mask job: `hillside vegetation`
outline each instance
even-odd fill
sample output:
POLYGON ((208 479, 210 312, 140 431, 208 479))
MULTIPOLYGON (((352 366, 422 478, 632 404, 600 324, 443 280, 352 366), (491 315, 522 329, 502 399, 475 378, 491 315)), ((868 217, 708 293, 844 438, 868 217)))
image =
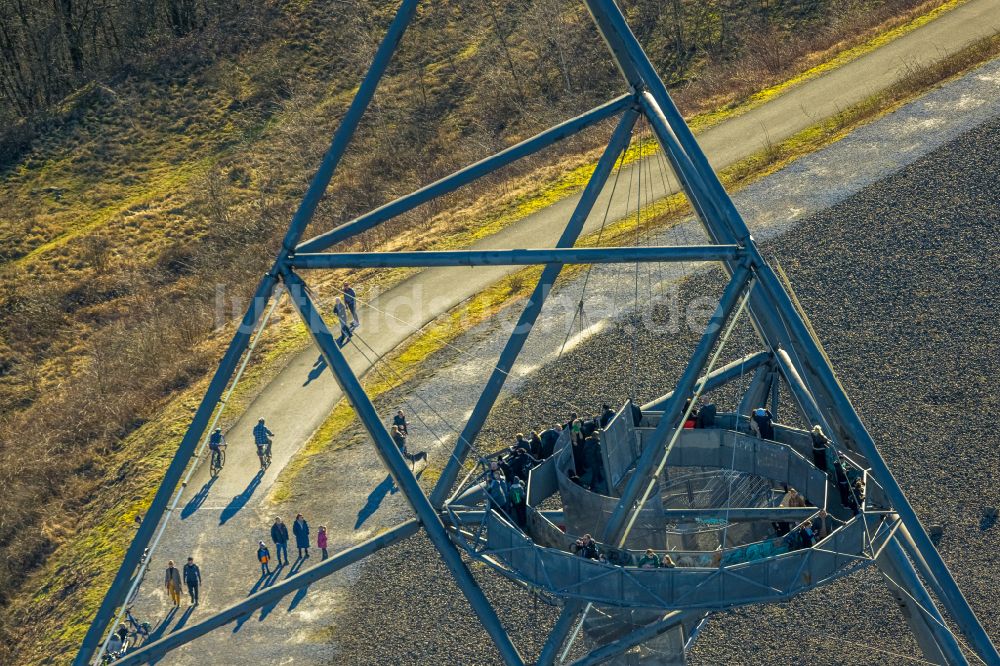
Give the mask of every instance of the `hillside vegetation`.
MULTIPOLYGON (((80 542, 121 499, 134 504, 146 498, 191 406, 164 408, 204 379, 218 357, 222 337, 211 334, 230 323, 264 269, 397 4, 386 1, 295 0, 287 2, 220 0, 55 0, 49 3, 0 0, 0 485, 0 605, 0 663, 19 663, 15 626, 22 646, 46 638, 66 647, 79 637, 79 625, 53 614, 95 602, 92 576, 110 577, 115 561, 62 564, 32 596, 20 593, 38 581, 63 546, 80 542)), ((317 233, 619 93, 623 85, 581 3, 560 1, 443 0, 422 6, 311 229, 317 233)), ((624 3, 630 22, 687 114, 719 109, 937 3, 912 0, 708 0, 638 0, 624 3)), ((351 242, 360 248, 439 247, 464 243, 482 227, 497 229, 562 190, 552 187, 564 169, 585 165, 608 128, 599 128, 351 242)), ((375 274, 354 276, 366 288, 375 289, 375 274)))

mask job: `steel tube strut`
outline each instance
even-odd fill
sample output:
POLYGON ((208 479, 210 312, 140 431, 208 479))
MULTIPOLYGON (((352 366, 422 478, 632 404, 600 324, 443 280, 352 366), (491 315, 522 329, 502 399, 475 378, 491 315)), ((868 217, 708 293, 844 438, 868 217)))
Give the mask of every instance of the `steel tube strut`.
POLYGON ((534 249, 431 251, 382 253, 333 253, 299 254, 292 257, 288 263, 291 267, 308 269, 351 268, 434 267, 483 266, 496 265, 577 264, 603 264, 633 262, 725 261, 739 258, 742 250, 736 245, 699 245, 687 246, 614 247, 534 249))
MULTIPOLYGON (((731 381, 747 375, 761 365, 767 363, 771 358, 771 354, 765 350, 736 360, 698 379, 698 384, 704 383, 704 393, 720 387, 731 381)), ((652 411, 662 411, 672 395, 672 391, 640 407, 643 412, 652 411)))
POLYGON ((373 61, 332 140, 329 148, 289 226, 282 243, 282 249, 272 269, 259 283, 253 299, 210 384, 149 508, 89 629, 74 662, 74 666, 85 666, 98 648, 103 633, 115 610, 123 601, 129 582, 180 478, 224 389, 249 341, 250 336, 272 295, 284 259, 299 241, 331 179, 336 168, 395 50, 416 10, 418 0, 403 0, 374 56, 373 61))
POLYGON ((613 513, 606 524, 602 542, 618 544, 630 512, 634 509, 643 491, 647 487, 660 464, 662 458, 669 453, 665 447, 682 414, 685 401, 693 395, 697 380, 701 374, 721 334, 725 324, 738 302, 752 276, 750 269, 743 265, 734 275, 726 287, 714 312, 662 415, 649 443, 644 449, 613 513))
MULTIPOLYGON (((549 264, 545 268, 501 355, 489 378, 485 387, 457 441, 454 453, 450 458, 431 495, 432 506, 440 507, 457 478, 470 447, 478 435, 503 386, 512 367, 540 313, 545 300, 562 268, 561 264, 549 264)), ((623 115, 586 186, 576 207, 557 244, 557 248, 568 248, 574 245, 592 208, 614 166, 615 162, 628 145, 634 124, 640 113, 630 107, 623 115)))
POLYGON ((303 242, 297 249, 298 252, 318 252, 401 214, 409 211, 428 201, 454 191, 459 188, 533 153, 537 152, 619 113, 631 104, 633 96, 626 94, 542 132, 530 138, 434 182, 341 225, 330 231, 303 242))
POLYGON ((894 592, 900 604, 907 609, 906 618, 925 657, 936 663, 944 663, 950 666, 968 666, 968 662, 963 653, 955 637, 945 625, 941 615, 924 586, 919 579, 894 535, 882 550, 876 562, 880 569, 887 570, 893 575, 886 574, 889 579, 890 590, 894 592))
POLYGON ((420 525, 417 520, 411 519, 375 537, 334 555, 330 558, 314 566, 299 572, 274 585, 263 589, 209 617, 193 625, 186 626, 127 654, 124 658, 115 662, 116 666, 150 663, 172 650, 213 630, 223 626, 260 608, 276 603, 292 592, 308 586, 384 548, 403 540, 419 531, 420 525))
MULTIPOLYGON (((595 666, 603 663, 629 650, 670 630, 683 622, 685 613, 681 611, 673 611, 668 613, 660 620, 651 623, 634 631, 591 652, 587 655, 571 663, 570 666, 595 666)), ((683 652, 683 642, 679 647, 683 652)))
POLYGON ((535 666, 553 666, 559 649, 572 629, 578 615, 584 608, 585 604, 577 599, 566 598, 563 608, 538 657, 535 666))
POLYGON ((297 275, 287 269, 282 273, 292 301, 315 342, 321 351, 343 392, 371 437, 377 453, 417 515, 428 536, 440 554, 443 561, 496 645, 504 662, 509 665, 522 666, 523 661, 492 607, 463 561, 459 552, 451 541, 446 528, 421 489, 401 451, 392 440, 369 398, 341 352, 329 330, 307 293, 305 285, 297 275))

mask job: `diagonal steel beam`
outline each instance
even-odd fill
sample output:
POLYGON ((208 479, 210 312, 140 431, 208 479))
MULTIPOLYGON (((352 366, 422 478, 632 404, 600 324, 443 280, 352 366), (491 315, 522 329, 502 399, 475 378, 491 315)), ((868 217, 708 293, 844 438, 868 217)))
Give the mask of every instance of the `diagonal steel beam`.
POLYGON ((263 589, 236 603, 196 623, 171 632, 159 640, 146 644, 115 662, 116 666, 127 666, 152 663, 174 649, 252 612, 260 608, 276 603, 292 592, 306 587, 380 550, 407 538, 419 531, 420 525, 417 520, 411 519, 375 537, 334 555, 327 560, 287 578, 279 583, 263 589))
POLYGON ((296 252, 318 252, 413 209, 435 198, 451 193, 459 188, 531 154, 535 153, 619 113, 632 104, 632 95, 625 94, 570 120, 564 122, 491 156, 477 162, 339 226, 304 242, 296 248, 296 252))
POLYGON ((272 269, 261 280, 241 324, 227 349, 160 485, 110 587, 87 632, 73 666, 85 666, 99 647, 102 636, 116 608, 122 604, 131 578, 139 564, 151 537, 166 508, 170 498, 187 465, 215 407, 249 343, 250 337, 267 306, 277 282, 277 277, 287 256, 299 241, 329 183, 364 112, 368 106, 395 50, 415 12, 419 0, 403 0, 374 56, 373 61, 353 100, 332 139, 331 144, 284 236, 281 250, 272 269))
POLYGON ((290 267, 312 269, 347 268, 440 267, 503 265, 572 264, 604 264, 632 262, 678 262, 725 261, 740 258, 741 248, 735 245, 683 245, 677 246, 558 248, 490 250, 421 251, 381 253, 335 253, 297 254, 288 261, 290 267))
POLYGON ((650 483, 655 483, 656 473, 669 450, 665 446, 678 426, 686 400, 693 396, 696 383, 721 335, 726 322, 732 314, 752 277, 752 271, 744 265, 733 276, 726 288, 695 350, 666 406, 655 431, 636 463, 635 470, 625 487, 613 513, 606 524, 602 542, 620 545, 619 540, 626 527, 626 522, 631 511, 642 509, 636 506, 641 494, 649 489, 650 483))
MULTIPOLYGON (((625 652, 674 628, 683 623, 687 615, 701 616, 703 613, 689 613, 681 611, 673 611, 668 613, 661 619, 636 630, 591 652, 587 655, 571 663, 570 666, 597 666, 625 652)), ((680 647, 683 653, 683 641, 680 647)))
POLYGON ((360 382, 353 372, 307 292, 305 284, 289 268, 282 275, 293 303, 314 341, 319 348, 343 392, 371 437, 377 454, 412 507, 446 566, 496 645, 503 660, 508 665, 523 666, 522 659, 485 595, 464 563, 459 552, 450 539, 445 526, 421 489, 400 449, 395 445, 360 382))
MULTIPOLYGON (((549 264, 544 268, 538 283, 487 382, 485 387, 457 441, 455 449, 431 495, 431 502, 436 507, 440 507, 457 478, 468 452, 479 433, 503 386, 512 367, 540 313, 546 298, 562 269, 561 264, 549 264)), ((568 248, 573 246, 578 238, 598 196, 613 168, 615 162, 626 148, 630 140, 633 127, 638 117, 638 111, 630 107, 623 115, 582 194, 577 206, 557 244, 557 248, 568 248)))
MULTIPOLYGON (((709 392, 748 374, 760 366, 770 361, 772 355, 764 350, 736 360, 720 368, 714 370, 706 376, 700 377, 696 383, 700 384, 704 383, 704 392, 709 392)), ((663 410, 673 393, 672 391, 640 407, 643 412, 663 410)))

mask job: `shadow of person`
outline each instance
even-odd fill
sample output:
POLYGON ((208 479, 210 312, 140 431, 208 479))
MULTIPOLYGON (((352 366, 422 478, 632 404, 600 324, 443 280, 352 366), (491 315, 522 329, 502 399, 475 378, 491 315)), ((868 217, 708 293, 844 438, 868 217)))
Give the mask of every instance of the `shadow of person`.
POLYGON ((307 386, 313 381, 319 378, 327 367, 325 358, 321 354, 308 374, 306 380, 303 384, 303 386, 307 386))
POLYGON ((398 492, 391 475, 388 475, 369 495, 364 506, 359 510, 354 529, 359 529, 378 509, 386 496, 398 492))
POLYGON ((170 623, 173 619, 177 612, 178 607, 172 606, 168 613, 164 617, 150 633, 144 642, 152 642, 162 637, 170 623))
POLYGON ((298 590, 292 599, 289 606, 287 610, 288 613, 291 613, 303 599, 304 599, 308 592, 309 586, 304 586, 298 590))
POLYGON ((170 633, 175 632, 183 628, 193 612, 196 607, 190 604, 185 610, 178 621, 171 630, 170 633))
POLYGON ((218 477, 211 477, 202 487, 185 505, 181 513, 182 520, 194 514, 203 504, 207 498, 211 488, 218 477))
POLYGON ((220 515, 220 525, 224 524, 238 513, 247 503, 261 482, 265 470, 259 470, 251 480, 247 487, 238 495, 233 497, 229 504, 224 508, 220 515))

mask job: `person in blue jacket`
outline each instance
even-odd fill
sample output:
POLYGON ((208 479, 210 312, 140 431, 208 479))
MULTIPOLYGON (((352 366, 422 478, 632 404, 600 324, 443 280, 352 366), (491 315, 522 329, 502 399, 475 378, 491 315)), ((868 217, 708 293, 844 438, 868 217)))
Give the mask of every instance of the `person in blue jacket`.
POLYGON ((309 558, 309 526, 302 514, 297 514, 293 527, 293 531, 295 538, 298 551, 298 558, 301 559, 309 558))

